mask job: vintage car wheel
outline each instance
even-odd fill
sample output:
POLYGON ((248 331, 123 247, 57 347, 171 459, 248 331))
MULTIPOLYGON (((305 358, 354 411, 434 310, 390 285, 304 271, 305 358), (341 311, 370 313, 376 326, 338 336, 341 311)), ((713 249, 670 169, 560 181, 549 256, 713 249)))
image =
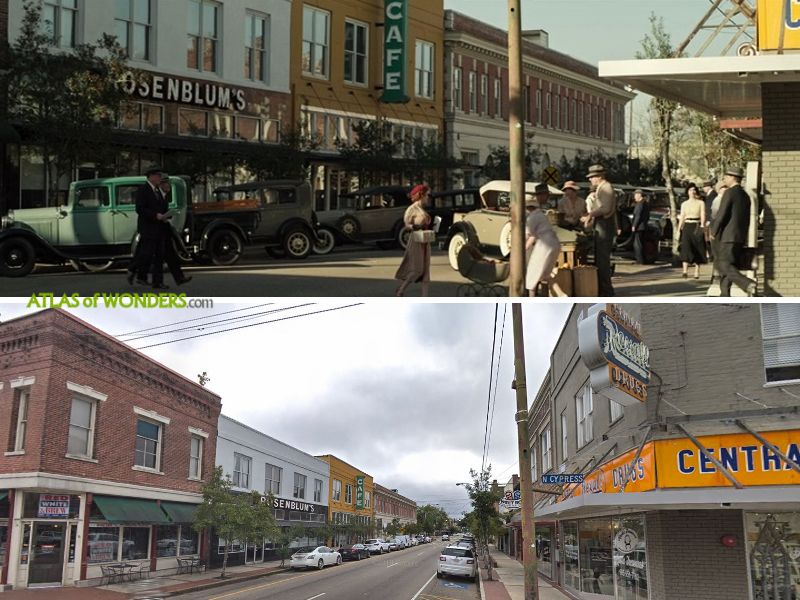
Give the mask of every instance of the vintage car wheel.
POLYGON ((321 228, 317 230, 317 239, 313 247, 314 254, 321 255, 329 254, 334 248, 336 244, 335 234, 330 230, 326 228, 321 228))
POLYGON ((407 248, 408 243, 411 233, 411 231, 405 228, 404 223, 399 223, 396 228, 396 232, 395 237, 398 245, 403 249, 407 248))
POLYGON ((339 220, 338 227, 339 231, 348 238, 355 239, 360 232, 360 225, 354 217, 346 216, 339 220))
POLYGON ((80 260, 79 263, 80 267, 85 270, 91 272, 102 272, 107 270, 114 264, 114 260, 106 260, 102 259, 94 260, 88 259, 90 260, 80 260))
POLYGON ((499 245, 500 251, 503 257, 509 256, 511 249, 511 223, 509 222, 502 227, 499 238, 499 245))
POLYGON ((448 260, 450 265, 454 270, 458 271, 458 255, 462 247, 468 243, 466 235, 462 232, 456 232, 451 238, 448 245, 448 260))
POLYGON ((10 238, 0 242, 0 275, 11 277, 21 277, 30 273, 34 269, 36 254, 33 245, 26 239, 22 237, 10 237, 10 238))
POLYGON ((313 247, 312 236, 306 229, 299 227, 292 227, 286 234, 283 239, 283 248, 287 256, 292 259, 306 259, 312 251, 313 247))
POLYGON ((208 241, 207 250, 213 264, 219 266, 226 266, 234 264, 239 260, 243 250, 243 242, 239 235, 234 231, 230 229, 219 229, 211 234, 208 241))

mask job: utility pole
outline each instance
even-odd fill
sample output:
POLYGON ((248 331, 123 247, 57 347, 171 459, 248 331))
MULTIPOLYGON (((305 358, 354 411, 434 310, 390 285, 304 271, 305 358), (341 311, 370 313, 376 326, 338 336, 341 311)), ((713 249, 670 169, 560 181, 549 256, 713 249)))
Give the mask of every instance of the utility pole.
POLYGON ((524 235, 525 217, 524 197, 525 189, 525 160, 523 91, 522 80, 522 46, 520 0, 508 0, 509 18, 508 43, 509 78, 509 156, 510 164, 511 234, 510 271, 509 294, 512 298, 524 296, 525 262, 524 235))
POLYGON ((517 424, 520 479, 522 525, 522 542, 524 573, 524 600, 538 600, 537 558, 533 546, 535 539, 533 484, 531 480, 531 466, 528 427, 527 393, 521 303, 513 303, 512 308, 514 343, 514 356, 515 372, 514 387, 516 391, 517 411, 515 417, 517 424))

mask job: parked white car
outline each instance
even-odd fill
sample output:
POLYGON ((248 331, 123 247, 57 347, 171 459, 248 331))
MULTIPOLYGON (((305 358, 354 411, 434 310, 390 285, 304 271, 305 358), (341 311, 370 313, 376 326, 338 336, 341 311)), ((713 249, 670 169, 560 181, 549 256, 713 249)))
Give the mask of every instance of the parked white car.
POLYGON ((320 546, 313 549, 301 549, 292 555, 290 565, 291 569, 307 568, 313 568, 322 569, 326 566, 331 565, 338 565, 342 563, 342 558, 339 552, 324 546, 320 546))
POLYGON ((371 553, 372 554, 382 554, 385 552, 390 552, 390 544, 384 540, 380 538, 376 539, 372 539, 366 540, 364 544, 371 553))
POLYGON ((449 534, 445 534, 447 533, 443 534, 442 533, 441 540, 444 541, 449 541, 450 537, 449 534))
POLYGON ((405 536, 395 536, 394 541, 397 546, 397 549, 400 550, 407 548, 409 545, 406 540, 405 536))
POLYGON ((456 575, 475 579, 477 566, 472 549, 460 546, 448 546, 442 549, 439 559, 437 570, 437 577, 440 578, 447 575, 456 575))

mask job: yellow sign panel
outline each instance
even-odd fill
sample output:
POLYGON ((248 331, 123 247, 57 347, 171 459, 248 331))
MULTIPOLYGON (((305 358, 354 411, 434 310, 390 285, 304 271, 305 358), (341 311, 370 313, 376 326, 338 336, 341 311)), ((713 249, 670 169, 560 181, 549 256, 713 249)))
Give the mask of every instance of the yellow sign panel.
POLYGON ((779 48, 781 32, 783 29, 783 49, 800 49, 800 0, 758 0, 757 9, 758 39, 758 50, 775 50, 779 48))
MULTIPOLYGON (((699 442, 744 486, 778 485, 800 485, 800 474, 789 466, 772 451, 751 435, 743 433, 698 437, 699 442)), ((729 487, 733 485, 699 450, 688 438, 656 441, 656 458, 659 488, 714 487, 729 487)), ((765 432, 760 434, 780 450, 791 460, 800 465, 800 430, 765 432)))
POLYGON ((614 493, 619 492, 626 479, 630 480, 625 487, 625 492, 640 492, 655 489, 655 466, 653 442, 648 442, 644 447, 640 456, 633 466, 631 463, 636 454, 637 449, 633 449, 619 456, 604 464, 595 472, 586 476, 583 483, 579 484, 572 495, 577 496, 582 494, 603 493, 614 493))

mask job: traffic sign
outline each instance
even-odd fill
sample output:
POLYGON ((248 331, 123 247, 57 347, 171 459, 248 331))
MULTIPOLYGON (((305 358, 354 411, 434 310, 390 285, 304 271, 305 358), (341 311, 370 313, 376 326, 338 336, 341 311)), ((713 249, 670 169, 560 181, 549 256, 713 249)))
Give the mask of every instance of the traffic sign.
POLYGON ((556 186, 560 183, 560 172, 557 167, 550 165, 543 170, 542 174, 542 178, 543 182, 549 185, 556 186))
POLYGON ((542 476, 542 484, 557 484, 578 483, 582 483, 584 480, 584 474, 547 474, 542 476))

